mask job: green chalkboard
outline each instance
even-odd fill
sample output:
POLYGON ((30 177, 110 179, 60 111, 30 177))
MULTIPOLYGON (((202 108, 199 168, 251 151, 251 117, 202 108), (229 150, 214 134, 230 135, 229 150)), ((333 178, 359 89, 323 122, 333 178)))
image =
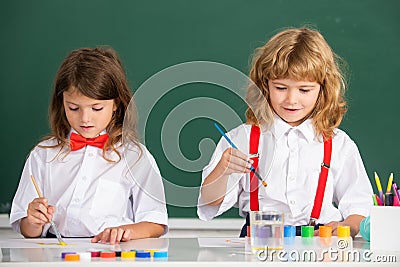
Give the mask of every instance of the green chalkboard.
MULTIPOLYGON (((43 0, 39 1, 5 0, 0 5, 1 58, 0 63, 1 113, 3 120, 1 135, 1 165, 0 212, 7 212, 17 186, 24 162, 31 148, 48 132, 47 111, 54 76, 61 62, 70 51, 77 48, 110 45, 118 51, 126 69, 132 91, 138 93, 138 107, 141 124, 142 140, 155 157, 168 188, 167 195, 169 217, 196 217, 195 203, 201 178, 201 166, 208 162, 216 142, 220 137, 212 126, 213 119, 221 120, 227 130, 243 121, 246 107, 240 96, 242 81, 232 74, 236 71, 247 74, 251 54, 274 34, 285 27, 310 25, 320 30, 330 44, 349 64, 349 89, 347 95, 350 109, 341 126, 357 143, 370 178, 377 170, 385 186, 390 172, 394 172, 396 181, 400 183, 400 138, 396 137, 400 130, 399 109, 400 91, 397 87, 397 76, 400 71, 400 58, 398 52, 400 41, 400 1, 396 0, 319 0, 290 1, 286 0, 234 0, 170 1, 43 0), (221 82, 211 82, 203 77, 197 80, 177 65, 200 60, 193 70, 226 82, 233 75, 230 86, 236 87, 236 91, 221 82), (143 97, 159 93, 165 82, 172 87, 149 104, 143 97), (174 75, 189 79, 175 84, 174 75), (167 78, 163 77, 166 71, 173 71, 167 78), (203 64, 208 61, 216 63, 209 66, 203 64), (216 71, 211 75, 208 71, 215 67, 216 71), (198 103, 204 103, 201 109, 198 103)), ((237 211, 233 210, 224 216, 237 216, 237 211)))

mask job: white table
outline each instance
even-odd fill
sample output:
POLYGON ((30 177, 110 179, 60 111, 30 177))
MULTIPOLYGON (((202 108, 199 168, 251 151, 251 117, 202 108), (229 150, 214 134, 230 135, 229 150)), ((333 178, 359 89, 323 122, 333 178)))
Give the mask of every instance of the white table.
MULTIPOLYGON (((136 240, 123 243, 114 246, 98 244, 91 244, 89 239, 65 239, 66 243, 72 245, 67 247, 61 247, 57 245, 57 240, 53 239, 0 239, 1 254, 0 259, 0 266, 64 266, 69 263, 75 266, 116 266, 127 265, 131 266, 166 265, 173 266, 177 265, 182 266, 186 266, 189 264, 199 266, 239 266, 248 265, 271 264, 270 262, 265 262, 261 261, 246 248, 244 239, 228 238, 165 238, 136 240), (110 260, 95 258, 90 262, 64 262, 61 258, 61 252, 66 251, 79 252, 87 251, 91 249, 99 250, 103 249, 120 251, 124 251, 133 249, 138 250, 152 249, 163 250, 168 250, 169 257, 166 259, 137 259, 134 261, 124 261, 120 258, 115 258, 110 260), (42 242, 46 242, 51 244, 40 244, 42 242)), ((351 266, 355 265, 382 266, 400 266, 400 251, 394 252, 372 252, 371 257, 371 262, 323 262, 323 266, 351 266), (375 259, 395 261, 386 263, 380 262, 372 262, 375 259)), ((299 261, 301 262, 282 262, 275 257, 273 265, 308 266, 311 264, 320 266, 322 262, 299 261)), ((369 243, 364 241, 360 238, 356 238, 353 243, 353 250, 361 253, 369 250, 369 243)))

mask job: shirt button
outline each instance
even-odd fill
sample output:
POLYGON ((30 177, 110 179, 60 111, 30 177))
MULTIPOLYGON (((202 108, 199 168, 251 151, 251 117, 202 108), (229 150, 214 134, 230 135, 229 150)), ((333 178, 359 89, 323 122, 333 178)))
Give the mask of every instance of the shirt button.
POLYGON ((93 153, 89 153, 88 155, 89 157, 93 157, 93 153))
POLYGON ((79 198, 75 198, 74 201, 75 203, 79 203, 80 199, 79 198))
POLYGON ((289 179, 291 180, 289 181, 294 181, 295 179, 294 175, 293 177, 292 175, 289 179))
POLYGON ((84 181, 86 181, 87 177, 85 176, 83 176, 82 179, 84 181))
POLYGON ((295 200, 290 200, 289 204, 290 203, 292 205, 294 205, 296 203, 295 200))

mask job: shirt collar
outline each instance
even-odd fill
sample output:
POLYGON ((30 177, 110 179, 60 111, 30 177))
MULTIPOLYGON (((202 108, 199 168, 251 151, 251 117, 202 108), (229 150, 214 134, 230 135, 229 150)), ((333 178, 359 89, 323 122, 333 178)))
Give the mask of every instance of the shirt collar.
POLYGON ((274 117, 273 119, 274 121, 271 128, 271 131, 274 136, 276 140, 278 140, 293 127, 288 124, 284 121, 277 115, 274 112, 274 117))
POLYGON ((274 122, 271 128, 272 133, 276 139, 277 140, 279 139, 291 129, 295 129, 299 131, 305 138, 307 142, 311 142, 314 140, 315 136, 315 132, 312 124, 312 120, 310 119, 305 120, 304 122, 299 125, 294 127, 290 125, 281 119, 278 115, 274 114, 274 122))

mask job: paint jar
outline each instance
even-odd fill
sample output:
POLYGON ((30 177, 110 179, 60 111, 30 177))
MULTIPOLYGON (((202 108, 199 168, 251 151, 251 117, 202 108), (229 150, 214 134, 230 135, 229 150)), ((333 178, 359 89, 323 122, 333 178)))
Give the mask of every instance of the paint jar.
POLYGON ((360 222, 360 233, 363 238, 367 241, 370 241, 370 216, 366 217, 360 222))
POLYGON ((283 249, 284 239, 284 213, 277 211, 250 211, 250 230, 251 248, 253 253, 256 254, 260 251, 277 250, 283 249))

